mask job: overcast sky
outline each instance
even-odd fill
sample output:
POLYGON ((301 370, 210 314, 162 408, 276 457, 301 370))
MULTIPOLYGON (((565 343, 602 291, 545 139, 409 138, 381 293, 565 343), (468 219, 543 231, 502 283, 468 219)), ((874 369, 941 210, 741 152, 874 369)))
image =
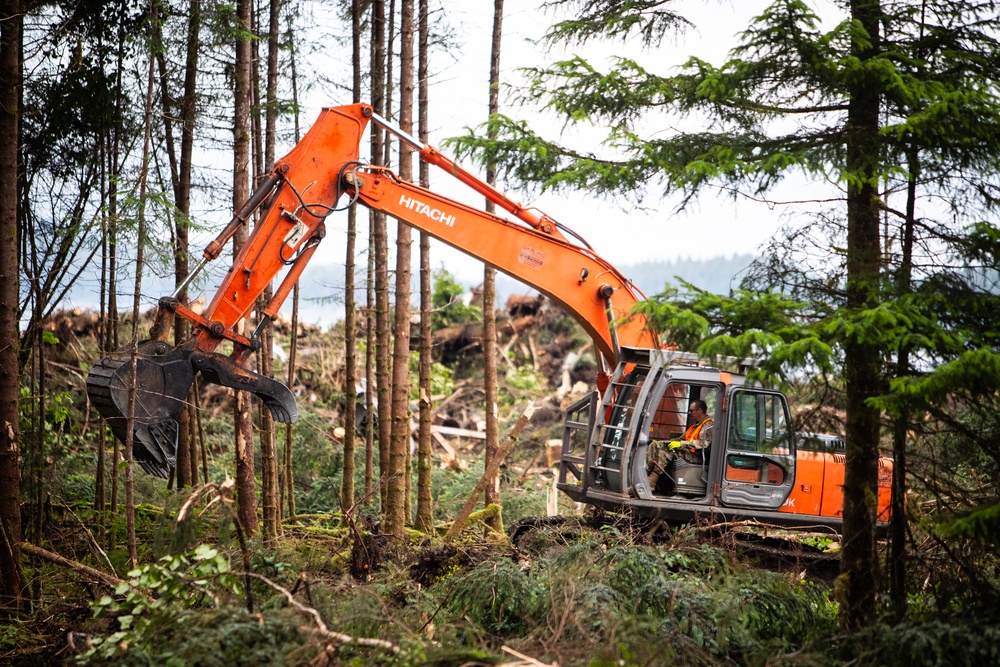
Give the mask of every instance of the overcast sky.
MULTIPOLYGON (((623 202, 592 198, 583 193, 547 193, 533 201, 508 187, 511 197, 536 206, 589 240, 597 252, 616 265, 680 257, 705 258, 751 252, 773 234, 780 224, 782 211, 745 200, 736 205, 723 193, 706 195, 688 211, 675 215, 676 198, 646 197, 645 211, 623 208, 623 202)), ((490 0, 444 1, 448 20, 455 28, 455 39, 462 44, 449 54, 432 54, 432 86, 430 96, 431 144, 438 146, 446 139, 482 122, 487 114, 487 92, 493 4, 490 0)), ((674 8, 696 25, 682 37, 669 40, 653 52, 642 52, 637 42, 611 46, 595 44, 575 49, 582 57, 598 60, 610 54, 634 57, 657 71, 667 71, 694 54, 719 65, 735 42, 734 37, 766 3, 756 0, 733 2, 711 0, 679 0, 674 8)), ((502 82, 515 85, 522 80, 518 68, 552 61, 566 53, 546 52, 534 43, 556 17, 541 10, 539 0, 506 0, 503 29, 502 82)), ((434 254, 436 267, 442 261, 462 278, 475 281, 481 273, 481 265, 443 247, 434 254)), ((562 125, 554 118, 540 115, 537 111, 507 104, 502 112, 527 121, 541 132, 556 137, 562 125)), ((432 188, 458 198, 463 194, 460 186, 454 189, 448 176, 432 169, 432 188)), ((328 246, 320 261, 342 261, 342 253, 328 246)), ((320 105, 332 103, 315 99, 304 117, 315 117, 320 105)), ((323 245, 337 246, 330 235, 323 245)), ((564 139, 572 143, 574 134, 564 139)), ((470 203, 480 203, 477 196, 470 203)))

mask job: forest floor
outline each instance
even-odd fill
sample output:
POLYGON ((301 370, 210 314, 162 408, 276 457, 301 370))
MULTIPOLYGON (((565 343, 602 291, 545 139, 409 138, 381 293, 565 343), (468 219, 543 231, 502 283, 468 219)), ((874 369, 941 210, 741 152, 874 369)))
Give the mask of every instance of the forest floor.
MULTIPOLYGON (((588 340, 574 323, 538 299, 510 303, 498 326, 502 365, 502 430, 512 423, 529 400, 539 407, 501 472, 503 534, 474 519, 456 543, 441 538, 481 475, 484 419, 478 322, 438 330, 433 339, 441 366, 435 370, 434 517, 439 530, 429 535, 409 531, 401 543, 379 532, 376 495, 348 512, 338 504, 342 473, 343 347, 341 332, 301 326, 298 332, 300 369, 295 387, 303 416, 295 428, 295 516, 285 518, 279 538, 264 541, 258 533, 243 544, 233 508, 226 392, 203 386, 200 404, 204 420, 204 476, 193 488, 170 492, 161 480, 136 473, 138 568, 130 568, 123 513, 94 509, 97 421, 85 401, 85 369, 95 361, 94 318, 86 313, 62 313, 51 321, 52 344, 46 355, 51 432, 44 466, 24 468, 43 482, 25 494, 24 524, 30 543, 24 565, 30 605, 18 621, 0 625, 0 664, 331 665, 474 665, 841 664, 846 640, 839 633, 831 590, 839 567, 835 541, 824 536, 793 534, 750 524, 667 526, 588 511, 555 492, 550 442, 561 437, 562 409, 587 392, 596 368, 588 340)), ((859 642, 846 650, 854 657, 876 650, 859 642)), ((289 327, 278 323, 279 346, 287 350, 289 327)), ((364 450, 359 446, 358 470, 364 470, 364 450)))

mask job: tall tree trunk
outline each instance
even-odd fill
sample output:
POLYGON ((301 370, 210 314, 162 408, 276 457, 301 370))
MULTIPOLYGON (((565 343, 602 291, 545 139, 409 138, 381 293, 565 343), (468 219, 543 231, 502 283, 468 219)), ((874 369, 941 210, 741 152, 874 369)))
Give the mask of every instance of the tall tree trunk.
MULTIPOLYGON (((496 331, 495 282, 496 271, 487 265, 484 270, 483 301, 483 324, 484 380, 486 419, 485 465, 489 466, 497 454, 499 427, 496 331)), ((489 93, 489 113, 491 117, 499 112, 499 94, 500 55, 502 36, 503 0, 494 0, 494 11, 491 50, 489 93)), ((486 486, 484 501, 486 505, 500 504, 499 477, 493 477, 486 486)), ((491 185, 496 185, 496 167, 491 161, 487 166, 486 180, 491 185)), ((491 528, 503 533, 502 518, 498 513, 489 519, 491 528)), ((486 201, 486 210, 490 213, 495 213, 495 205, 490 201, 486 201)))
MULTIPOLYGON (((148 169, 151 148, 152 112, 155 77, 155 54, 150 52, 148 62, 148 78, 145 104, 142 161, 139 175, 137 229, 137 247, 135 275, 135 287, 133 296, 131 352, 131 359, 125 451, 125 483, 126 505, 127 541, 132 568, 138 567, 138 561, 135 524, 134 474, 135 462, 133 458, 135 406, 137 387, 137 351, 139 339, 139 323, 141 316, 141 289, 146 229, 145 210, 145 200, 147 191, 148 169)), ((152 25, 158 21, 155 3, 151 8, 149 19, 152 25)))
MULTIPOLYGON (((237 17, 241 31, 236 40, 234 108, 234 163, 233 210, 238 210, 249 197, 250 169, 250 142, 252 63, 251 41, 245 36, 250 34, 251 24, 251 0, 239 0, 237 4, 237 17)), ((257 528, 252 421, 250 395, 242 391, 234 391, 234 426, 237 500, 239 505, 238 515, 243 527, 248 534, 254 533, 257 528)), ((233 252, 236 257, 247 240, 248 233, 245 226, 241 226, 233 237, 233 252)), ((239 326, 241 333, 245 325, 242 321, 239 326)))
MULTIPOLYGON (((197 112, 197 88, 200 42, 199 38, 201 25, 200 0, 189 0, 189 18, 187 35, 184 88, 180 111, 182 127, 181 150, 178 186, 176 193, 177 207, 181 215, 177 222, 176 238, 177 242, 176 256, 181 260, 175 268, 178 279, 186 279, 190 270, 189 228, 190 224, 190 201, 192 185, 192 160, 197 112)), ((189 401, 186 412, 189 458, 191 469, 190 479, 192 484, 198 484, 198 457, 196 453, 195 442, 189 435, 194 432, 195 410, 195 401, 189 401)), ((190 324, 185 318, 175 318, 175 341, 184 340, 190 335, 190 324)), ((177 295, 182 303, 187 303, 188 295, 186 288, 177 295)), ((209 482, 206 475, 203 482, 209 482)))
MULTIPOLYGON (((287 514, 283 513, 290 521, 295 521, 295 509, 293 463, 293 431, 292 424, 288 423, 285 429, 283 468, 284 480, 282 498, 286 499, 287 514)), ((299 287, 296 283, 293 293, 292 314, 290 332, 287 385, 290 389, 294 388, 296 376, 299 298, 299 287)))
MULTIPOLYGON (((842 626, 853 631, 874 622, 879 581, 875 541, 880 421, 878 412, 865 403, 880 392, 880 351, 874 342, 854 339, 845 343, 846 413, 846 436, 847 444, 844 491, 843 549, 837 590, 841 608, 840 615, 842 626)), ((847 170, 850 177, 847 188, 848 235, 847 240, 847 308, 852 315, 876 305, 879 299, 880 237, 876 166, 878 158, 879 88, 873 74, 858 77, 851 85, 847 125, 847 170)), ((880 48, 879 27, 881 12, 879 0, 851 0, 851 17, 867 34, 863 39, 856 36, 851 50, 862 63, 876 56, 880 48)))
MULTIPOLYGON (((366 498, 371 498, 373 491, 375 430, 376 430, 375 402, 373 394, 375 371, 376 328, 375 307, 375 251, 374 234, 370 233, 368 246, 366 280, 366 296, 365 319, 366 324, 365 377, 365 467, 364 494, 366 498)), ((374 216, 370 220, 370 232, 374 231, 374 216)))
MULTIPOLYGON (((108 352, 105 347, 105 330, 108 321, 107 314, 108 254, 108 237, 107 202, 108 180, 106 166, 107 134, 102 132, 99 145, 101 206, 101 271, 99 281, 99 311, 96 331, 99 358, 103 358, 108 352)), ((107 429, 104 421, 100 420, 98 439, 97 464, 95 475, 95 501, 94 508, 98 515, 99 531, 103 531, 107 499, 106 480, 106 471, 107 429)))
POLYGON ((21 530, 19 436, 19 345, 18 316, 20 279, 18 269, 18 188, 19 122, 21 75, 21 34, 23 23, 21 3, 15 0, 0 4, 0 168, 8 177, 0 180, 0 301, 0 615, 17 610, 21 603, 21 594, 24 587, 20 552, 21 530))
MULTIPOLYGON (((387 263, 388 251, 386 216, 380 212, 373 212, 371 216, 374 243, 376 340, 375 379, 377 398, 380 495, 383 514, 386 507, 388 488, 384 481, 390 466, 390 417, 391 411, 390 344, 391 336, 389 312, 389 280, 387 263)), ((372 46, 373 60, 371 70, 372 104, 375 113, 386 117, 386 62, 385 5, 384 0, 372 0, 372 46)), ((372 161, 374 166, 384 165, 384 154, 389 143, 383 129, 371 126, 372 161)))
MULTIPOLYGON (((420 287, 419 402, 417 484, 417 508, 414 527, 428 534, 433 528, 432 487, 432 463, 431 428, 433 412, 433 403, 431 381, 431 316, 432 304, 431 281, 430 236, 421 231, 420 236, 420 287)), ((429 43, 428 0, 418 0, 418 135, 422 144, 427 145, 429 132, 428 123, 429 104, 428 89, 429 43)), ((424 188, 430 188, 429 164, 421 159, 419 163, 419 183, 424 188)))
MULTIPOLYGON (((355 263, 357 228, 357 204, 349 207, 348 215, 345 263, 345 366, 344 394, 345 398, 343 477, 340 498, 341 507, 346 511, 354 505, 355 483, 355 456, 357 404, 356 332, 355 263)), ((351 0, 352 39, 352 98, 354 103, 360 103, 362 82, 361 73, 361 25, 362 13, 361 0, 351 0)))
MULTIPOLYGON (((906 567, 906 542, 908 521, 905 504, 906 490, 906 450, 909 413, 905 408, 893 421, 893 469, 891 505, 889 570, 890 596, 892 600, 896 622, 902 622, 907 614, 906 567)), ((917 178, 920 170, 917 151, 914 147, 910 152, 908 163, 909 174, 907 191, 906 212, 902 237, 901 260, 896 283, 898 296, 902 297, 912 292, 912 256, 914 237, 917 178)), ((909 348, 904 345, 899 351, 896 366, 896 377, 903 377, 910 374, 909 348)))
MULTIPOLYGON (((196 111, 195 102, 199 45, 200 11, 200 0, 190 0, 188 10, 189 16, 187 36, 184 89, 180 101, 181 143, 179 160, 173 135, 173 122, 174 114, 169 101, 174 97, 170 94, 165 54, 161 51, 156 54, 159 70, 165 141, 170 168, 176 213, 174 232, 174 255, 175 289, 183 284, 189 273, 189 240, 191 177, 191 168, 196 111)), ((179 489, 197 482, 197 460, 196 451, 190 439, 192 413, 190 400, 188 406, 178 414, 178 437, 176 459, 176 482, 179 489)), ((177 314, 173 322, 174 344, 179 345, 190 337, 190 322, 177 314)), ((177 297, 181 303, 187 303, 187 288, 178 292, 177 297)), ((154 27, 160 42, 161 26, 157 23, 154 27)))
MULTIPOLYGON (((408 519, 405 513, 406 499, 406 464, 410 443, 409 386, 409 371, 411 244, 411 227, 400 219, 397 224, 396 255, 394 336, 392 385, 391 450, 388 502, 386 513, 386 532, 399 538, 403 537, 405 525, 408 519)), ((413 71, 414 0, 401 0, 400 88, 400 126, 403 131, 412 134, 412 119, 414 84, 413 71)), ((403 181, 412 181, 412 147, 399 141, 400 162, 399 175, 403 181)))
MULTIPOLYGON (((276 537, 276 523, 275 519, 276 499, 270 493, 272 486, 270 476, 275 462, 273 440, 268 434, 273 432, 273 420, 260 401, 247 397, 251 406, 251 419, 256 411, 257 427, 260 450, 261 484, 260 490, 261 534, 266 542, 276 537)), ((251 98, 250 113, 251 173, 251 192, 257 188, 265 170, 264 147, 264 126, 261 115, 263 108, 261 101, 260 50, 260 40, 254 38, 251 43, 251 98)), ((271 289, 269 284, 256 300, 255 307, 254 332, 264 320, 263 312, 271 289)), ((263 331, 257 336, 262 345, 252 357, 257 371, 265 375, 266 335, 263 331)), ((254 2, 250 15, 252 35, 259 35, 260 3, 254 2)), ((254 214, 254 226, 260 222, 260 218, 254 214)), ((246 327, 252 322, 247 318, 246 327)))
MULTIPOLYGON (((293 442, 293 424, 287 423, 285 430, 284 475, 284 492, 281 497, 287 498, 287 515, 291 521, 295 521, 295 507, 292 446, 293 442)), ((296 361, 298 328, 298 317, 300 289, 297 281, 293 291, 291 332, 287 382, 287 386, 291 389, 295 386, 296 361)), ((301 139, 299 118, 298 87, 296 60, 295 37, 290 25, 288 32, 288 40, 290 47, 290 59, 292 98, 294 113, 294 133, 296 144, 301 139)))
MULTIPOLYGON (((263 532, 265 536, 272 539, 278 536, 280 525, 280 515, 278 489, 278 463, 274 420, 269 410, 261 408, 259 412, 261 425, 260 443, 261 453, 262 487, 261 502, 264 521, 263 532)), ((263 158, 257 170, 260 175, 265 172, 275 163, 275 151, 277 112, 278 40, 280 13, 280 0, 269 0, 268 53, 266 70, 264 152, 263 158)), ((262 346, 259 352, 260 372, 266 377, 272 377, 274 364, 273 325, 262 312, 273 296, 273 288, 269 283, 259 300, 258 318, 266 318, 261 335, 262 346)))
MULTIPOLYGON (((121 180, 121 149, 125 133, 123 118, 123 110, 125 99, 122 80, 125 67, 125 13, 121 12, 117 29, 118 44, 115 56, 115 113, 111 139, 111 148, 108 155, 109 163, 110 187, 107 200, 109 229, 108 313, 110 318, 107 329, 107 349, 111 351, 118 350, 120 345, 118 326, 119 318, 117 303, 118 268, 117 245, 119 227, 118 222, 119 184, 121 180)), ((118 438, 112 438, 113 442, 111 468, 111 511, 113 515, 118 512, 119 496, 121 445, 118 438)), ((114 545, 115 531, 108 531, 109 548, 114 545)))

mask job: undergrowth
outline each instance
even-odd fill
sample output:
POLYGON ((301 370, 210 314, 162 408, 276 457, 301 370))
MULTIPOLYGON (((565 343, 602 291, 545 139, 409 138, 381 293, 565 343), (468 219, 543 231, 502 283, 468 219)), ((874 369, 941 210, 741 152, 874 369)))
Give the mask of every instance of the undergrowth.
MULTIPOLYGON (((620 665, 841 665, 849 663, 910 667, 997 664, 999 633, 990 618, 966 619, 917 618, 897 626, 880 625, 855 635, 840 634, 829 589, 799 572, 785 574, 754 568, 729 548, 704 542, 695 530, 679 530, 661 542, 627 524, 596 526, 581 518, 541 522, 509 544, 469 542, 445 545, 429 539, 423 544, 395 544, 370 581, 360 584, 347 574, 349 539, 344 531, 296 532, 272 544, 252 541, 252 612, 247 611, 247 589, 235 543, 223 534, 187 527, 184 538, 159 542, 160 559, 127 573, 128 582, 109 592, 93 590, 93 619, 75 629, 74 653, 64 648, 59 656, 77 664, 253 665, 264 664, 429 665, 498 664, 511 659, 504 646, 550 665, 593 667, 620 665), (332 641, 320 633, 312 608, 330 631, 357 638, 375 638, 392 644, 399 652, 332 641), (300 608, 290 605, 283 590, 291 592, 300 608), (208 537, 215 546, 189 541, 208 537)), ((25 640, 24 628, 0 625, 0 651, 25 640)), ((155 532, 174 511, 169 505, 164 511, 141 516, 145 530, 155 532)), ((118 548, 109 555, 118 563, 118 548)))

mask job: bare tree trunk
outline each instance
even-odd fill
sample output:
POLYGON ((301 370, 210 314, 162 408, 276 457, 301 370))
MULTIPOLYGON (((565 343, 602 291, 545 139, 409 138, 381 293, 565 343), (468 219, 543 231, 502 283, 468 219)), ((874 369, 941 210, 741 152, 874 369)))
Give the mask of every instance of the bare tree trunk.
POLYGON ((497 475, 501 464, 516 443, 521 432, 533 415, 535 408, 533 404, 529 404, 519 419, 511 429, 504 442, 498 449, 497 455, 486 467, 483 474, 456 518, 452 526, 447 532, 444 538, 445 542, 453 541, 460 534, 474 507, 478 501, 478 497, 485 492, 490 480, 497 475))
MULTIPOLYGON (((375 425, 373 391, 374 390, 376 337, 375 332, 375 291, 375 247, 374 236, 376 223, 374 211, 370 211, 367 256, 366 284, 365 327, 365 449, 364 498, 371 498, 373 490, 375 425)), ((370 3, 372 28, 369 41, 370 73, 371 86, 370 99, 376 112, 379 108, 377 102, 380 77, 378 76, 381 66, 377 66, 380 54, 377 49, 377 9, 376 4, 382 0, 370 3)), ((371 128, 371 149, 373 162, 377 154, 376 128, 371 128)))
MULTIPOLYGON (((181 286, 189 274, 189 226, 191 182, 191 168, 196 112, 195 102, 199 46, 200 0, 191 0, 188 7, 189 19, 188 23, 184 89, 180 102, 181 139, 180 158, 178 158, 173 135, 173 112, 171 108, 165 55, 162 51, 157 53, 160 76, 161 98, 163 109, 164 135, 171 172, 171 178, 177 215, 174 230, 174 253, 175 287, 181 286)), ((176 480, 178 489, 197 483, 197 460, 196 449, 190 439, 190 425, 193 415, 190 405, 178 415, 178 437, 176 459, 176 480)), ((175 346, 187 340, 190 334, 190 322, 177 314, 173 326, 175 346)), ((177 294, 180 303, 188 303, 186 287, 177 294)), ((153 27, 161 33, 160 24, 153 27)))
MULTIPOLYGON (((233 210, 238 210, 249 197, 250 169, 251 74, 252 56, 251 42, 246 36, 251 32, 251 0, 237 0, 237 16, 241 32, 237 38, 236 45, 234 107, 234 171, 233 210)), ((236 472, 236 487, 240 521, 248 534, 254 533, 257 529, 251 401, 249 395, 241 391, 234 391, 234 417, 236 472)), ((241 226, 233 237, 234 257, 238 255, 248 236, 245 226, 241 226)), ((245 328, 242 321, 238 328, 245 328)))
MULTIPOLYGON (((365 315, 366 329, 365 374, 365 479, 364 486, 366 498, 371 498, 373 490, 374 467, 375 415, 375 403, 372 390, 375 385, 373 381, 375 377, 375 356, 376 338, 374 313, 375 309, 375 292, 374 288, 375 264, 375 254, 374 235, 369 233, 368 258, 366 280, 366 304, 365 315)), ((371 217, 370 229, 374 227, 374 217, 371 217)))
POLYGON ((21 35, 23 16, 20 1, 0 3, 0 125, 0 168, 8 177, 0 180, 0 297, 0 617, 19 609, 24 585, 20 553, 21 529, 19 438, 19 344, 18 317, 20 277, 18 270, 18 171, 19 139, 18 126, 21 78, 21 35))
MULTIPOLYGON (((495 283, 496 271, 487 265, 484 270, 483 301, 483 324, 484 380, 486 419, 485 465, 489 467, 497 454, 499 426, 495 296, 496 292, 495 283)), ((503 0, 494 0, 494 15, 492 37, 489 91, 489 111, 490 117, 500 112, 498 99, 503 10, 503 0)), ((486 505, 500 504, 499 477, 495 475, 488 483, 485 490, 484 501, 486 505)), ((496 185, 496 168, 492 162, 487 165, 486 181, 491 185, 496 185)), ((499 532, 503 531, 502 518, 499 514, 489 517, 490 527, 499 532)), ((491 213, 495 212, 494 202, 486 201, 486 210, 491 213)))
MULTIPOLYGON (((355 282, 355 263, 357 228, 357 204, 348 210, 347 241, 345 260, 345 369, 344 391, 345 401, 343 474, 340 498, 341 507, 346 511, 354 505, 355 485, 355 453, 357 412, 356 323, 355 282)), ((361 23, 362 13, 361 0, 351 0, 352 37, 352 98, 354 103, 361 102, 361 23)))
MULTIPOLYGON (((287 513, 283 512, 281 516, 287 516, 289 520, 295 521, 295 509, 293 463, 293 431, 292 424, 288 423, 285 428, 284 454, 283 461, 284 480, 281 498, 285 498, 285 506, 287 513)), ((294 386, 296 375, 298 324, 299 296, 299 285, 296 284, 293 291, 293 296, 287 379, 287 385, 291 390, 294 386)))
MULTIPOLYGON (((379 462, 379 478, 384 479, 390 469, 390 416, 391 412, 390 343, 391 336, 389 314, 389 282, 387 262, 388 246, 385 214, 376 211, 372 213, 372 235, 374 240, 376 340, 375 374, 377 398, 379 462)), ((371 71, 372 105, 375 113, 386 116, 386 62, 385 7, 384 0, 372 0, 372 43, 373 59, 371 71)), ((373 166, 383 165, 388 142, 384 132, 374 125, 371 129, 372 156, 373 166)), ((380 484, 380 495, 383 514, 386 510, 387 484, 380 484)))
MULTIPOLYGON (((393 364, 391 448, 390 471, 388 482, 389 489, 386 513, 386 533, 402 538, 407 518, 405 514, 406 496, 406 463, 410 442, 409 395, 409 344, 410 332, 409 313, 411 262, 411 227, 400 219, 397 226, 396 253, 395 300, 393 364)), ((401 9, 400 86, 400 127, 404 132, 412 133, 412 116, 414 87, 413 68, 414 0, 402 0, 401 9)), ((400 142, 399 177, 405 181, 412 181, 412 147, 400 142)))
MULTIPOLYGON (((893 470, 891 504, 889 570, 890 596, 893 604, 895 620, 900 623, 906 618, 908 607, 906 584, 906 550, 908 519, 906 512, 906 452, 909 411, 905 410, 893 420, 893 470)), ((905 216, 901 248, 901 261, 896 281, 898 297, 912 292, 913 248, 916 219, 915 213, 917 180, 920 170, 916 148, 909 155, 909 175, 905 216)), ((910 349, 904 345, 898 352, 895 377, 903 377, 910 374, 910 349)))
MULTIPOLYGON (((122 122, 124 99, 122 91, 122 79, 125 66, 125 18, 122 12, 118 27, 118 46, 116 51, 115 116, 111 138, 111 149, 109 153, 109 162, 110 188, 108 196, 109 245, 108 306, 107 350, 112 351, 118 350, 120 345, 118 328, 119 316, 117 304, 118 264, 117 249, 118 227, 118 184, 121 179, 121 166, 120 151, 125 129, 122 122)), ((121 446, 119 438, 112 438, 113 442, 111 469, 111 515, 118 513, 121 446)), ((108 536, 109 547, 114 545, 114 531, 109 531, 108 536)))
MULTIPOLYGON (((101 208, 101 271, 99 281, 99 305, 98 322, 96 331, 99 358, 103 358, 109 352, 105 347, 105 329, 108 323, 106 298, 108 281, 108 230, 106 198, 108 183, 106 164, 107 134, 102 132, 99 145, 101 208)), ((98 440, 97 465, 95 475, 95 499, 94 508, 98 515, 99 530, 103 532, 107 499, 106 474, 107 429, 104 422, 100 420, 98 440)))
MULTIPOLYGON (((35 371, 32 379, 37 382, 36 388, 31 394, 37 398, 33 422, 35 439, 33 473, 31 477, 35 493, 35 523, 33 533, 33 538, 36 543, 41 544, 42 539, 44 508, 44 481, 46 450, 46 397, 48 389, 46 384, 45 363, 45 352, 42 337, 35 337, 35 371)), ((41 309, 41 304, 36 301, 36 308, 41 309)))
MULTIPOLYGON (((287 516, 291 521, 295 521, 295 508, 292 446, 293 442, 293 425, 289 422, 285 427, 284 470, 284 490, 279 497, 287 499, 287 516)), ((298 317, 300 290, 297 281, 293 291, 291 331, 287 381, 288 389, 293 389, 295 382, 298 327, 298 317)), ((294 116, 294 128, 296 144, 300 138, 298 94, 298 84, 296 64, 296 52, 294 36, 290 26, 289 33, 291 77, 294 116)))
MULTIPOLYGON (((273 540, 277 533, 276 511, 277 499, 272 495, 273 483, 271 475, 275 470, 274 424, 271 414, 259 401, 249 398, 251 409, 256 408, 257 426, 260 450, 261 481, 260 502, 262 519, 261 534, 265 541, 273 540)), ((260 49, 260 39, 254 39, 251 44, 251 97, 250 116, 252 156, 251 161, 251 192, 257 188, 266 169, 264 151, 264 125, 260 116, 264 106, 261 102, 260 49)), ((257 299, 255 306, 255 325, 266 322, 259 336, 261 346, 253 357, 258 371, 267 377, 267 324, 262 313, 273 291, 269 283, 257 299)), ((259 34, 260 15, 260 3, 255 3, 251 11, 251 30, 254 35, 259 34)), ((255 215, 255 226, 261 219, 255 215)))
MULTIPOLYGON (((432 304, 431 281, 430 238, 426 233, 420 232, 420 326, 419 365, 419 396, 417 506, 415 527, 424 532, 430 532, 433 528, 432 487, 431 430, 433 401, 431 383, 431 314, 432 304)), ((428 0, 418 0, 418 132, 421 143, 428 144, 428 118, 429 108, 428 87, 429 45, 428 0)), ((429 164, 419 161, 419 179, 421 187, 430 188, 429 164)))
MULTIPOLYGON (((182 138, 177 203, 182 219, 178 220, 177 231, 178 257, 183 258, 183 264, 178 267, 177 274, 180 279, 186 278, 189 272, 190 252, 189 248, 190 200, 192 184, 192 158, 194 143, 194 133, 197 114, 197 87, 200 44, 199 37, 201 25, 200 0, 190 0, 184 88, 181 106, 182 138)), ((188 436, 189 457, 191 468, 191 482, 194 486, 198 480, 198 460, 194 440, 188 436)), ((190 333, 190 323, 183 318, 177 318, 175 329, 175 341, 185 339, 190 333)), ((190 401, 187 411, 188 434, 194 431, 195 411, 194 403, 190 401)), ((186 288, 177 296, 182 302, 187 303, 188 295, 186 288)), ((208 483, 207 474, 203 470, 204 483, 208 483)))
MULTIPOLYGON (((260 407, 259 411, 261 427, 260 439, 262 482, 261 502, 263 517, 263 533, 266 538, 277 538, 280 528, 280 514, 278 488, 278 466, 274 420, 269 410, 260 407)), ((264 153, 255 172, 263 174, 275 162, 275 151, 277 108, 278 35, 280 11, 280 0, 269 0, 268 57, 266 71, 264 153)), ((259 354, 259 371, 266 377, 273 377, 273 325, 267 318, 260 337, 262 344, 259 354)), ((258 319, 267 317, 262 312, 273 296, 273 288, 268 284, 258 302, 258 319)))
MULTIPOLYGON (((139 337, 139 323, 141 315, 141 292, 142 272, 144 264, 144 239, 146 231, 145 210, 145 199, 147 191, 148 165, 150 153, 153 97, 155 77, 155 55, 151 52, 149 56, 147 91, 145 103, 143 151, 138 190, 139 203, 137 221, 137 249, 135 275, 135 289, 133 295, 131 351, 131 361, 125 451, 125 477, 127 542, 132 568, 138 567, 138 562, 135 523, 134 474, 135 464, 133 456, 137 361, 137 356, 139 337)), ((155 23, 157 19, 154 5, 149 18, 155 23)))

